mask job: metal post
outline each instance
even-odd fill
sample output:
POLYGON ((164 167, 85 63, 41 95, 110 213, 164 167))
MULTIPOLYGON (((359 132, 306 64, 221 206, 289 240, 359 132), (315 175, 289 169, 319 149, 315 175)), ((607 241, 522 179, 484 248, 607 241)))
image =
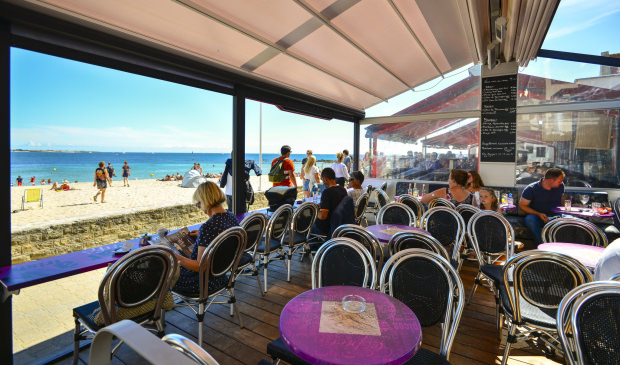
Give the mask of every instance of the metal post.
MULTIPOLYGON (((0 170, 2 171, 3 181, 7 182, 10 181, 10 25, 5 22, 0 22, 0 125, 4 126, 4 131, 1 135, 1 143, 3 147, 0 150, 0 170)), ((10 295, 5 301, 0 300, 0 363, 5 364, 12 364, 13 343, 12 334, 12 300, 10 295)), ((0 206, 4 207, 1 211, 5 212, 5 219, 0 219, 1 232, 4 232, 5 237, 0 244, 0 267, 11 265, 11 221, 10 188, 7 183, 5 186, 5 194, 1 195, 0 206)))
POLYGON ((360 159, 360 123, 358 118, 354 123, 354 129, 353 134, 354 132, 353 145, 353 152, 351 157, 353 158, 353 171, 359 171, 360 169, 359 163, 360 159))
MULTIPOLYGON (((260 101, 259 108, 259 162, 259 166, 262 171, 262 107, 263 103, 261 102, 260 101)), ((259 177, 259 186, 258 191, 262 191, 262 178, 259 177)))
POLYGON ((236 85, 233 100, 233 137, 232 135, 233 153, 232 159, 233 161, 233 190, 232 188, 233 204, 232 210, 236 215, 246 211, 245 198, 244 166, 245 154, 245 93, 243 87, 236 85))

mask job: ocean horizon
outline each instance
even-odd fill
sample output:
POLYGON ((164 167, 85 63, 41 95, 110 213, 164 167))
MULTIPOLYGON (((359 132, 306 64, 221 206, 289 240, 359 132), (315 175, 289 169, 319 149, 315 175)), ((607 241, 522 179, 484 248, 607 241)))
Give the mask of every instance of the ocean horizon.
MULTIPOLYGON (((70 182, 92 182, 94 178, 94 172, 100 161, 111 162, 116 174, 115 180, 122 180, 122 162, 127 161, 131 169, 130 179, 161 179, 167 174, 184 174, 191 169, 194 163, 200 163, 204 174, 210 173, 219 174, 224 171, 225 161, 230 157, 230 153, 178 153, 136 152, 53 151, 40 151, 12 150, 11 155, 11 183, 15 185, 18 176, 22 176, 25 185, 30 185, 31 176, 36 176, 36 186, 43 179, 61 182, 66 179, 70 182)), ((263 174, 267 174, 274 158, 279 157, 280 153, 263 153, 261 167, 263 174)), ((318 161, 330 161, 316 163, 320 168, 327 167, 337 158, 335 154, 314 154, 318 161)), ((292 154, 290 158, 294 161, 296 172, 301 170, 301 160, 307 156, 304 154, 292 154)), ((246 153, 246 159, 258 162, 259 158, 259 153, 246 153)))

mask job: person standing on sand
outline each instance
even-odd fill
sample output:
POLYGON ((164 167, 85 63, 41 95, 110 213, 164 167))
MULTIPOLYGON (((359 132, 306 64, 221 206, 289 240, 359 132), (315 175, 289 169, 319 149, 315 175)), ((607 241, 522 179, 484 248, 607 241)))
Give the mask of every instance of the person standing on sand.
POLYGON ((34 176, 32 176, 30 180, 32 186, 35 186, 36 177, 34 176))
POLYGON ((127 161, 124 161, 124 165, 122 166, 123 172, 122 176, 123 178, 124 186, 130 187, 129 186, 128 178, 130 175, 130 168, 128 165, 127 161))
POLYGON ((19 175, 16 180, 17 182, 17 186, 22 186, 23 180, 23 178, 19 175))
POLYGON ((108 164, 107 169, 110 181, 110 188, 113 180, 112 178, 116 176, 115 174, 115 170, 113 166, 112 167, 111 162, 108 162, 108 164))
POLYGON ((95 171, 95 178, 93 186, 96 186, 99 190, 93 198, 95 202, 97 202, 97 198, 101 193, 101 203, 104 203, 105 195, 105 191, 107 187, 107 183, 110 181, 107 169, 105 167, 105 162, 101 161, 98 165, 99 167, 95 171))

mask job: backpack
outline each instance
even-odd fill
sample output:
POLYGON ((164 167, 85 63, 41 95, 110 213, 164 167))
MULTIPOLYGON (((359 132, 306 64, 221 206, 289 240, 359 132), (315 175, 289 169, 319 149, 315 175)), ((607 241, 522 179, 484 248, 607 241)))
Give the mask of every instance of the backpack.
POLYGON ((247 205, 251 205, 254 204, 255 199, 254 198, 254 192, 251 184, 247 179, 245 182, 246 189, 245 194, 245 200, 247 205))
POLYGON ((284 159, 277 161, 271 168, 270 172, 268 174, 269 182, 275 183, 279 183, 283 182, 285 178, 284 174, 283 165, 284 159))

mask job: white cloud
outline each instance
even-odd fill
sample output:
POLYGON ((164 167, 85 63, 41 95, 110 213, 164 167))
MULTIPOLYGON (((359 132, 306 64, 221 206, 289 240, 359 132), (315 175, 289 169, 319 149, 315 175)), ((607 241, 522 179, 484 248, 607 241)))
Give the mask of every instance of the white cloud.
POLYGON ((613 15, 620 12, 620 9, 614 9, 607 12, 604 12, 599 15, 589 19, 583 16, 579 16, 580 20, 579 22, 573 23, 564 27, 561 27, 556 29, 552 28, 547 36, 544 40, 551 40, 563 37, 587 29, 600 23, 604 19, 613 15))

